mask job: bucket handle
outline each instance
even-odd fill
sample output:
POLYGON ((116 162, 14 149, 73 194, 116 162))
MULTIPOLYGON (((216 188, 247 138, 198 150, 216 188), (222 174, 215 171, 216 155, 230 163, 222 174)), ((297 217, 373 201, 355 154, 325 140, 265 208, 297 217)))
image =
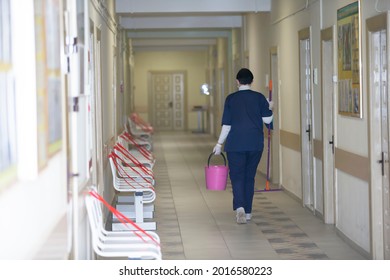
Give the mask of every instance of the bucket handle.
MULTIPOLYGON (((208 167, 210 164, 210 160, 213 155, 215 155, 215 153, 213 152, 209 155, 208 162, 208 167)), ((226 165, 226 159, 225 155, 221 152, 220 154, 223 158, 224 162, 225 167, 226 165)))

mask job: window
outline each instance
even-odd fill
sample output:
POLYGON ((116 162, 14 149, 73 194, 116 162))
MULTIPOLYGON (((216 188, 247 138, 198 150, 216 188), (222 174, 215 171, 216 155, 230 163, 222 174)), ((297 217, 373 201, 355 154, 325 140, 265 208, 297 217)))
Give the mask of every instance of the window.
POLYGON ((16 135, 15 128, 16 124, 15 117, 15 96, 12 75, 11 50, 11 35, 10 0, 0 0, 0 137, 0 188, 8 184, 13 181, 16 175, 16 135))

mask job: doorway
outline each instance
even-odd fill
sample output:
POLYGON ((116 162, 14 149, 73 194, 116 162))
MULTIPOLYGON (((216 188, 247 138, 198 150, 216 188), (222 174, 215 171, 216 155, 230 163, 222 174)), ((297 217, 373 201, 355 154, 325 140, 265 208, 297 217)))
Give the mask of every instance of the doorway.
POLYGON ((313 179, 313 128, 312 105, 311 58, 311 46, 310 37, 311 29, 307 28, 298 32, 299 38, 299 56, 300 92, 301 138, 301 157, 302 179, 302 201, 303 205, 315 213, 314 196, 315 198, 313 179))
POLYGON ((185 72, 150 72, 150 84, 149 99, 151 106, 149 106, 149 117, 152 121, 154 128, 159 131, 179 131, 185 129, 185 104, 184 100, 185 78, 185 72))
POLYGON ((389 120, 388 116, 389 110, 388 95, 388 71, 387 67, 388 45, 387 46, 388 32, 387 21, 388 15, 385 13, 378 16, 368 19, 366 23, 367 29, 368 60, 369 86, 369 123, 370 147, 371 187, 371 226, 372 236, 371 240, 372 256, 375 259, 390 259, 390 217, 389 170, 389 120))
POLYGON ((335 65, 338 65, 334 60, 334 49, 335 27, 331 27, 321 31, 321 45, 322 89, 322 113, 323 163, 323 206, 323 216, 325 224, 335 224, 335 174, 335 132, 335 95, 335 65))

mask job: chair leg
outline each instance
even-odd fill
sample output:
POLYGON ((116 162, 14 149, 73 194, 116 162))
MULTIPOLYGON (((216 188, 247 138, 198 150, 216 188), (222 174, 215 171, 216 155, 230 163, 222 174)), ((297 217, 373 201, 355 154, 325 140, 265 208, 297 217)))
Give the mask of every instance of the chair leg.
POLYGON ((143 192, 135 192, 135 202, 134 202, 135 207, 136 219, 136 223, 142 223, 144 222, 143 211, 143 192))

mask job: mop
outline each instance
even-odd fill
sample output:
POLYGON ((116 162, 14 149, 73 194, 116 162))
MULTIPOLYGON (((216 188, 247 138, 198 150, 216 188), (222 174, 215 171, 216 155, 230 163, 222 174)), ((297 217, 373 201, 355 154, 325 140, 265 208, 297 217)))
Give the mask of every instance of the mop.
MULTIPOLYGON (((276 191, 280 191, 283 189, 271 189, 269 185, 270 185, 270 152, 271 136, 272 122, 267 126, 268 130, 268 138, 267 157, 267 164, 266 181, 266 185, 264 190, 255 190, 255 192, 259 192, 276 191)), ((269 101, 272 101, 272 80, 270 80, 269 83, 269 101)))

